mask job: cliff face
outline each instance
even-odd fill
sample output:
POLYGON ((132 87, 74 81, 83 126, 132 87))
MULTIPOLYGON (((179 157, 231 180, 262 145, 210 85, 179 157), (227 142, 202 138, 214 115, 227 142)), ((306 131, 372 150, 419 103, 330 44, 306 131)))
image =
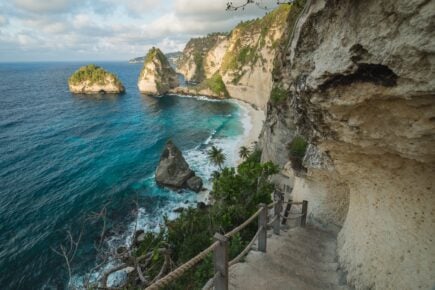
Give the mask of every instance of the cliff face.
POLYGON ((124 87, 117 77, 117 76, 105 70, 98 66, 92 65, 88 65, 80 68, 75 72, 71 75, 68 81, 69 90, 73 93, 91 94, 106 93, 120 93, 125 91, 124 87))
POLYGON ((286 147, 296 133, 304 136, 311 143, 303 162, 308 171, 295 178, 293 200, 309 199, 309 218, 316 223, 336 226, 340 229, 338 251, 340 263, 348 273, 347 280, 358 289, 431 289, 435 282, 433 274, 435 259, 434 239, 435 235, 435 108, 435 2, 422 0, 350 1, 313 0, 308 3, 296 26, 286 52, 279 56, 276 64, 274 89, 281 94, 268 104, 267 116, 260 143, 263 148, 263 160, 277 161, 283 165, 283 160, 288 160, 286 147))
POLYGON ((205 60, 210 51, 216 46, 219 46, 221 42, 225 42, 226 38, 226 34, 220 33, 213 33, 204 37, 196 38, 192 38, 186 45, 181 56, 177 62, 177 71, 185 76, 186 81, 190 82, 199 83, 203 81, 206 77, 210 77, 213 73, 210 75, 208 70, 205 69, 205 60))
POLYGON ((168 92, 172 88, 178 86, 178 79, 176 73, 169 63, 164 54, 157 48, 152 47, 154 48, 150 49, 145 58, 144 65, 140 74, 138 81, 138 87, 140 92, 149 95, 153 95, 157 96, 168 92))
POLYGON ((186 45, 178 69, 187 79, 197 82, 203 82, 218 75, 220 76, 230 97, 242 100, 264 109, 268 100, 272 86, 272 75, 273 63, 279 47, 287 37, 287 28, 294 20, 299 12, 300 8, 292 5, 280 5, 279 7, 262 18, 240 23, 233 29, 229 35, 214 34, 204 38, 193 39, 186 45))

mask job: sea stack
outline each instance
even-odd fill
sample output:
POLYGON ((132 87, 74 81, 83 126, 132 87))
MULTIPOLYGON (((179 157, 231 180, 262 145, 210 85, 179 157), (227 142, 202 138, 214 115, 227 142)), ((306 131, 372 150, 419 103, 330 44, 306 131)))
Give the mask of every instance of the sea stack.
POLYGON ((181 152, 170 139, 166 144, 161 156, 159 164, 157 168, 155 177, 156 181, 159 185, 165 186, 176 189, 187 188, 192 190, 198 193, 202 188, 203 184, 201 178, 195 176, 195 172, 191 170, 188 164, 184 158, 181 152))
POLYGON ((69 90, 73 93, 91 94, 106 93, 121 93, 125 91, 125 88, 116 75, 107 71, 100 67, 92 64, 81 67, 71 75, 68 81, 69 90))
POLYGON ((177 87, 179 83, 177 75, 175 71, 171 66, 165 55, 162 53, 160 49, 153 47, 148 52, 145 58, 144 65, 140 74, 138 81, 138 87, 140 92, 144 94, 154 96, 158 96, 162 95, 166 93, 171 89, 177 87))

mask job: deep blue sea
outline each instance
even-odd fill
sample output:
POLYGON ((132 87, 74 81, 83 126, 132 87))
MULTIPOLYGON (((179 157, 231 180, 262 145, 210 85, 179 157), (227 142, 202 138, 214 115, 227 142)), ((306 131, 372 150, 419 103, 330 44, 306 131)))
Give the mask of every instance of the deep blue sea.
POLYGON ((141 65, 116 62, 95 63, 117 74, 126 87, 126 93, 122 95, 104 95, 96 96, 74 95, 68 92, 67 77, 84 63, 36 63, 0 64, 0 289, 64 289, 67 278, 65 264, 62 257, 53 251, 66 241, 67 230, 71 231, 74 237, 84 228, 82 237, 72 265, 73 278, 77 279, 88 272, 95 262, 94 242, 99 241, 101 223, 88 218, 94 213, 107 208, 107 231, 104 241, 114 247, 127 243, 135 224, 146 230, 157 230, 164 216, 174 217, 173 209, 182 206, 196 206, 197 194, 190 192, 176 192, 158 187, 154 181, 154 172, 165 143, 169 137, 178 145, 191 165, 207 181, 213 168, 206 159, 206 149, 213 144, 222 147, 228 155, 228 164, 232 165, 235 158, 235 151, 243 135, 245 112, 235 103, 228 101, 217 101, 177 96, 167 96, 156 98, 143 96, 138 92, 136 84, 141 65))

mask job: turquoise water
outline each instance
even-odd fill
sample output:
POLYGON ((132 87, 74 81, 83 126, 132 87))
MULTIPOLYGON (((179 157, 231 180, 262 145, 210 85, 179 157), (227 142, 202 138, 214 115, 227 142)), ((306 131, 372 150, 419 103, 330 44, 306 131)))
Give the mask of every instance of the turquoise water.
POLYGON ((175 216, 172 211, 175 207, 194 205, 196 201, 196 194, 191 192, 175 192, 157 187, 154 181, 154 171, 167 138, 171 138, 184 153, 189 163, 206 181, 213 169, 208 163, 204 154, 208 147, 214 144, 224 148, 229 155, 229 165, 234 161, 234 151, 243 132, 242 113, 238 106, 230 102, 203 100, 188 97, 170 96, 155 98, 143 96, 137 91, 136 82, 141 65, 135 64, 107 62, 98 64, 117 74, 126 87, 126 93, 122 95, 106 95, 97 97, 73 95, 68 92, 66 82, 69 75, 83 63, 48 63, 0 64, 0 289, 63 289, 67 278, 62 258, 51 251, 65 241, 66 230, 71 230, 75 235, 84 225, 84 234, 73 265, 73 277, 79 277, 88 271, 95 261, 95 252, 92 246, 99 237, 100 224, 90 222, 86 219, 93 212, 99 211, 106 205, 108 209, 108 230, 104 241, 114 247, 126 243, 137 219, 139 229, 156 230, 161 223, 163 215, 175 216), (139 214, 137 215, 135 200, 139 202, 139 214))

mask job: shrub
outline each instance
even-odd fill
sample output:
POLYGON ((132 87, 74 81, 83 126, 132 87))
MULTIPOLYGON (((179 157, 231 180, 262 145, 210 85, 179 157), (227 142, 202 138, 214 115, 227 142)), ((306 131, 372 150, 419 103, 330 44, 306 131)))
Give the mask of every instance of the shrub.
POLYGON ((289 158, 291 162, 292 166, 293 169, 297 171, 304 171, 305 169, 302 164, 302 161, 305 155, 308 144, 306 140, 302 137, 301 136, 297 136, 293 138, 293 140, 289 143, 288 147, 289 153, 289 158))
POLYGON ((286 100, 288 95, 287 91, 277 86, 273 87, 273 88, 271 92, 270 99, 270 100, 272 104, 278 104, 282 103, 286 100))
POLYGON ((85 81, 89 81, 91 85, 96 83, 97 84, 104 85, 107 80, 115 82, 116 85, 120 85, 120 82, 116 75, 106 71, 100 67, 92 64, 85 66, 81 67, 75 72, 71 76, 68 80, 70 84, 78 84, 85 81))

